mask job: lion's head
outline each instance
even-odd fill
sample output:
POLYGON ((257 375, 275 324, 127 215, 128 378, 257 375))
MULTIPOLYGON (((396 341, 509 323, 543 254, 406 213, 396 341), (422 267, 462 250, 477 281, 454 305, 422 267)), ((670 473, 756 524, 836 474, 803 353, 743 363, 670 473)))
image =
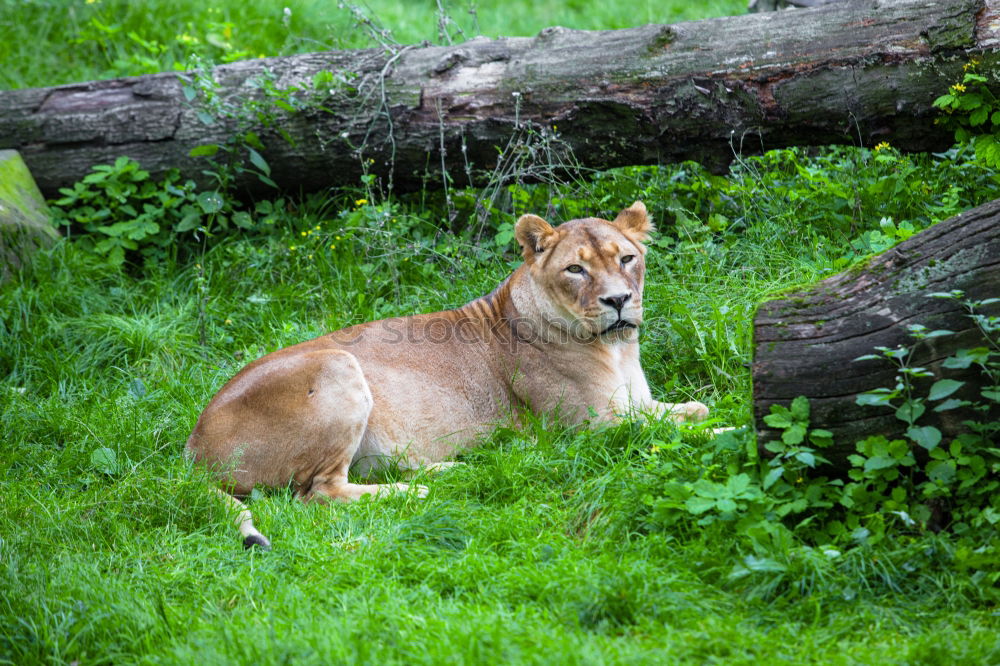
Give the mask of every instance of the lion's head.
POLYGON ((522 249, 535 291, 535 303, 548 323, 568 332, 576 338, 585 340, 634 338, 636 329, 642 322, 642 298, 646 248, 642 245, 653 229, 644 204, 637 201, 611 221, 595 218, 575 219, 554 227, 538 216, 525 214, 516 223, 515 236, 522 249))

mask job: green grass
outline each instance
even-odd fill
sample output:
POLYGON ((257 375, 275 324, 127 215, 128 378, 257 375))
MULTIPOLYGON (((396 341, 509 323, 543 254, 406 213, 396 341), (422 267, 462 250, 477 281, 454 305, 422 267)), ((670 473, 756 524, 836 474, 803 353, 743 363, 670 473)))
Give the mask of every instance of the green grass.
MULTIPOLYGON (((184 68, 192 52, 214 62, 326 50, 365 47, 373 44, 354 13, 332 1, 304 0, 251 3, 180 0, 94 0, 0 0, 0 17, 4 17, 4 31, 0 46, 0 89, 43 86, 184 68)), ((448 33, 457 41, 480 34, 492 37, 533 35, 546 26, 557 25, 578 29, 616 29, 651 23, 667 23, 745 12, 744 0, 707 0, 697 3, 642 0, 625 8, 616 4, 586 0, 490 0, 486 2, 441 2, 449 18, 448 33)), ((372 0, 350 4, 391 32, 391 38, 400 43, 440 42, 436 3, 416 0, 372 0)))
MULTIPOLYGON (((717 663, 990 663, 1000 659, 995 593, 955 565, 960 542, 944 536, 904 534, 832 559, 791 533, 740 534, 724 523, 662 525, 652 502, 672 478, 700 476, 723 460, 706 448, 706 436, 662 423, 573 432, 541 419, 519 431, 503 430, 463 458, 467 465, 425 480, 432 492, 426 500, 403 497, 328 507, 302 505, 285 492, 264 494, 251 503, 257 524, 276 546, 271 553, 246 552, 202 475, 180 457, 181 446, 208 397, 248 359, 351 322, 457 305, 489 290, 518 262, 511 246, 483 252, 417 216, 435 212, 417 199, 398 203, 387 233, 376 237, 344 231, 350 215, 377 210, 347 195, 341 205, 319 198, 303 201, 266 233, 224 237, 180 264, 168 259, 126 269, 107 267, 74 242, 63 242, 5 285, 0 296, 0 430, 5 434, 0 474, 0 659, 15 663, 276 663, 290 660, 307 663, 717 663), (777 563, 737 576, 748 557, 777 563), (92 456, 105 446, 115 452, 112 468, 92 456)), ((645 194, 662 230, 650 253, 643 359, 658 398, 708 400, 725 423, 748 422, 750 330, 754 305, 780 289, 832 272, 855 236, 831 228, 823 237, 793 226, 815 206, 833 211, 835 194, 821 190, 782 219, 785 202, 776 192, 781 165, 809 164, 856 190, 880 176, 857 166, 869 153, 838 150, 812 159, 793 150, 748 162, 726 180, 688 165, 667 169, 628 169, 602 174, 582 193, 597 200, 612 192, 624 203, 645 194), (701 206, 726 216, 733 230, 713 233, 696 213, 701 206)), ((878 214, 904 215, 913 202, 871 202, 856 224, 869 229, 878 214)), ((920 164, 924 178, 953 179, 952 162, 927 160, 920 164)), ((965 206, 984 195, 970 174, 965 206)))
MULTIPOLYGON (((650 245, 641 354, 657 399, 707 401, 722 424, 749 424, 753 313, 760 302, 792 286, 811 282, 942 218, 1000 195, 997 176, 960 154, 905 157, 893 150, 783 150, 738 162, 725 178, 693 165, 629 168, 589 175, 570 186, 505 187, 492 193, 487 224, 473 223, 475 191, 452 191, 459 214, 450 228, 442 195, 430 192, 385 203, 362 188, 283 202, 266 215, 250 206, 255 228, 206 238, 178 235, 169 249, 115 267, 96 257, 75 236, 41 253, 0 288, 0 663, 566 663, 720 663, 939 664, 1000 662, 997 538, 895 528, 880 542, 819 543, 795 520, 762 525, 663 517, 660 501, 677 482, 721 478, 747 467, 745 452, 719 449, 703 431, 658 422, 571 431, 541 415, 518 430, 502 429, 461 458, 467 464, 427 479, 429 498, 397 497, 333 506, 303 505, 284 491, 262 493, 251 502, 256 524, 275 544, 270 553, 245 552, 207 478, 182 458, 182 445, 209 397, 246 362, 265 353, 355 322, 457 306, 492 289, 519 261, 508 231, 519 213, 543 213, 555 222, 586 214, 608 215, 640 198, 647 203, 660 230, 650 245)), ((0 2, 15 39, 0 43, 3 85, 32 86, 173 67, 194 50, 211 59, 362 45, 349 14, 328 3, 294 2, 287 30, 278 5, 176 2, 0 2), (229 46, 205 46, 230 21, 229 46), (126 34, 166 46, 155 55, 126 34), (116 29, 107 34, 88 21, 93 17, 116 29)), ((515 1, 478 6, 480 33, 532 34, 549 23, 599 29, 741 11, 744 2, 621 4, 515 1)), ((436 38, 435 15, 427 3, 370 3, 400 43, 436 38)), ((470 35, 472 19, 456 4, 451 11, 470 35)))

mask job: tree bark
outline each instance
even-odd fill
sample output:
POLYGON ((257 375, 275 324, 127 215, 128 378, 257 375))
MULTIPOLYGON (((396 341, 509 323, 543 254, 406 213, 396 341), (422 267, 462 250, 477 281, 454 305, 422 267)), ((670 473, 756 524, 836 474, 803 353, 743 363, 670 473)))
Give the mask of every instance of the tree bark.
MULTIPOLYGON (((960 77, 963 62, 975 54, 986 69, 1000 60, 991 50, 1000 44, 1000 0, 853 0, 805 10, 759 14, 601 32, 548 28, 531 38, 476 39, 460 45, 338 51, 240 62, 213 69, 220 101, 235 103, 262 98, 254 79, 269 70, 278 89, 301 86, 320 70, 348 81, 320 99, 325 108, 282 115, 276 122, 295 142, 287 143, 272 129, 257 127, 274 180, 284 189, 298 191, 355 183, 364 172, 392 178, 397 189, 441 185, 443 165, 456 185, 483 181, 498 164, 498 147, 518 142, 524 157, 533 150, 539 169, 547 162, 570 162, 569 150, 581 165, 602 168, 693 159, 721 171, 737 152, 747 154, 789 145, 872 144, 885 140, 904 151, 940 150, 951 143, 949 133, 934 125, 931 102, 960 77)), ((19 149, 46 195, 83 177, 92 165, 129 155, 158 177, 172 167, 202 182, 205 160, 188 155, 199 144, 223 144, 236 133, 237 120, 219 117, 209 126, 199 120, 197 104, 188 104, 177 74, 163 74, 0 93, 0 148, 19 149)), ((238 184, 253 190, 263 187, 253 174, 243 173, 238 184)))
MULTIPOLYGON (((876 347, 911 346, 915 341, 906 327, 918 323, 932 330, 951 330, 955 335, 928 338, 916 343, 909 365, 934 371, 935 377, 916 380, 914 395, 925 396, 934 379, 947 378, 968 382, 951 397, 976 399, 983 380, 975 366, 967 370, 942 369, 942 362, 958 349, 989 346, 958 301, 928 297, 930 293, 963 290, 967 299, 980 300, 1000 296, 1000 199, 945 220, 874 258, 865 265, 825 279, 814 286, 761 305, 754 322, 755 354, 753 365, 754 412, 759 446, 781 436, 762 421, 775 403, 786 406, 800 394, 810 399, 812 427, 834 432, 833 458, 840 460, 854 451, 854 443, 870 435, 900 436, 907 428, 891 408, 856 405, 857 394, 881 387, 894 388, 899 372, 886 359, 855 361, 858 357, 874 353, 876 347)), ((965 431, 962 421, 974 415, 968 410, 934 412, 929 402, 926 413, 917 422, 918 426, 933 425, 949 436, 965 431)), ((1000 315, 1000 304, 987 305, 984 314, 1000 315)))

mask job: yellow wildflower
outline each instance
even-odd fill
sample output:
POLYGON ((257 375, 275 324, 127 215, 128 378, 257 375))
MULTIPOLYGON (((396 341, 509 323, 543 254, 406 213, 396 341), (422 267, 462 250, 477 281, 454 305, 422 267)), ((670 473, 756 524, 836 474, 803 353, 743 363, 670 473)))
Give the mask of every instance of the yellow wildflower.
POLYGON ((356 199, 355 204, 356 206, 360 206, 364 205, 368 203, 367 199, 362 198, 357 200, 356 199))
POLYGON ((224 325, 230 325, 232 324, 232 320, 227 318, 224 322, 224 325))
POLYGON ((951 87, 953 91, 958 92, 964 92, 966 91, 966 87, 961 83, 957 83, 951 86, 951 87))
POLYGON ((289 246, 289 250, 292 251, 294 251, 296 248, 296 246, 292 245, 293 246, 289 246))
POLYGON ((331 244, 330 247, 331 250, 336 249, 336 245, 335 244, 331 244))
POLYGON ((891 147, 889 143, 884 141, 877 144, 873 149, 877 152, 888 149, 891 147))

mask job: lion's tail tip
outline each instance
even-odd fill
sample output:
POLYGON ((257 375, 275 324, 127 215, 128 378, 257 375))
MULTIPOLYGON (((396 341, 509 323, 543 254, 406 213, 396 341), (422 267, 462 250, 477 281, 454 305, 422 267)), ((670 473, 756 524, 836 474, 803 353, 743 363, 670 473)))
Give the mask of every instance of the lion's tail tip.
POLYGON ((243 545, 245 549, 249 550, 255 547, 264 552, 271 550, 271 544, 269 540, 258 532, 257 534, 252 534, 246 537, 243 542, 243 545))

